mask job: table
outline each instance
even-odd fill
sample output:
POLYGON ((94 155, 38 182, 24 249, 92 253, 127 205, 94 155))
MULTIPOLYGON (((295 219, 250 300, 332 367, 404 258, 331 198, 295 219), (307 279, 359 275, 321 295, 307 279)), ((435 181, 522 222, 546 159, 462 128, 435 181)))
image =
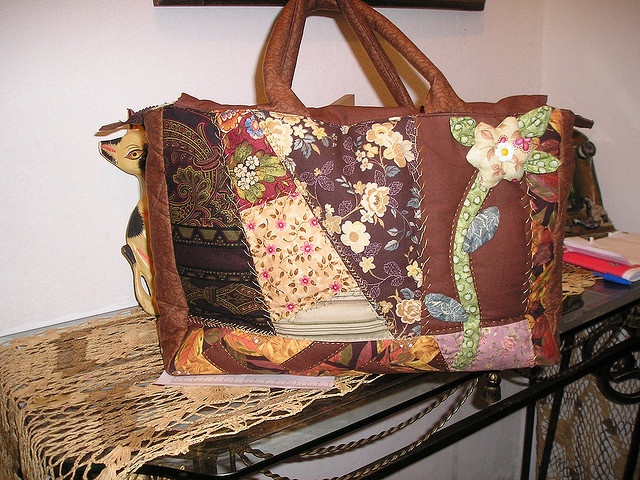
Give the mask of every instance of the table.
MULTIPOLYGON (((339 478, 383 478, 433 454, 521 409, 526 409, 525 439, 522 460, 521 479, 530 478, 534 436, 538 436, 538 478, 547 478, 562 409, 568 387, 593 377, 606 400, 623 406, 635 420, 621 478, 632 480, 638 473, 638 455, 640 441, 640 284, 627 287, 599 282, 574 301, 570 311, 564 314, 560 324, 563 355, 559 366, 503 373, 520 377, 527 381, 521 389, 493 402, 489 397, 485 407, 460 420, 446 418, 431 429, 427 435, 399 448, 390 443, 389 452, 370 464, 348 473, 339 478), (550 406, 541 418, 541 402, 550 406), (536 411, 539 426, 536 431, 536 411)), ((298 415, 279 421, 266 422, 237 435, 199 444, 184 456, 159 458, 141 468, 138 473, 173 479, 229 479, 244 478, 258 472, 265 472, 273 478, 281 478, 269 469, 306 452, 328 454, 336 451, 320 447, 362 428, 377 424, 388 417, 418 406, 425 407, 406 421, 412 423, 418 421, 452 392, 458 392, 459 399, 447 407, 452 414, 471 394, 496 397, 501 375, 481 373, 451 374, 385 375, 349 394, 336 403, 334 399, 320 400, 298 415)), ((346 444, 332 448, 344 451, 361 446, 346 444)), ((362 444, 374 441, 367 437, 362 444)), ((384 431, 383 436, 394 432, 384 431)))

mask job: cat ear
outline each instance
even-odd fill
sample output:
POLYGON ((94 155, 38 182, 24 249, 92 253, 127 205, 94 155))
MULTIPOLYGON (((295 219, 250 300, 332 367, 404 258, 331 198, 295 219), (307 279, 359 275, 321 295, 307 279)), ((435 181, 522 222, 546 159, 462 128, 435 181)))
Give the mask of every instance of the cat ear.
POLYGON ((150 107, 137 111, 130 109, 127 110, 127 121, 120 121, 105 125, 100 128, 97 135, 105 135, 126 128, 131 130, 135 126, 143 129, 144 118, 144 114, 151 109, 156 107, 150 107))
POLYGON ((128 109, 128 119, 126 123, 129 123, 129 128, 133 128, 133 126, 143 126, 144 122, 144 115, 149 111, 157 107, 148 107, 138 111, 131 110, 133 109, 128 109))

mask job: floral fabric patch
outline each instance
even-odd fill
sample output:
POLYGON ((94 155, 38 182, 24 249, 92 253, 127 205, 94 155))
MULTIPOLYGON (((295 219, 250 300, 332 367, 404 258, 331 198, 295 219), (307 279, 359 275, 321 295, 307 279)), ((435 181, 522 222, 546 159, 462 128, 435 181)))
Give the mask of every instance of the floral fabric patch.
POLYGON ((266 125, 263 117, 260 112, 244 111, 227 111, 218 115, 218 124, 221 130, 225 135, 225 151, 227 158, 227 167, 233 188, 235 192, 239 211, 253 206, 264 203, 284 195, 293 194, 296 190, 293 180, 283 165, 278 153, 287 149, 276 141, 270 143, 263 129, 266 125))
MULTIPOLYGON (((478 347, 476 352, 466 352, 469 360, 465 370, 502 370, 510 368, 514 365, 531 366, 535 365, 535 356, 532 345, 531 332, 526 319, 522 321, 502 326, 481 328, 478 333, 478 347)), ((444 335, 436 335, 435 338, 439 346, 440 351, 449 365, 458 361, 460 344, 463 340, 463 332, 444 335)))
MULTIPOLYGON (((386 318, 390 329, 396 337, 420 335, 422 270, 420 240, 421 235, 420 190, 417 180, 418 157, 415 145, 415 127, 413 117, 394 118, 383 121, 344 126, 324 124, 300 117, 283 117, 278 121, 291 126, 292 142, 278 141, 292 146, 283 161, 298 181, 299 188, 337 250, 356 277, 378 313, 386 318)), ((265 130, 273 137, 280 135, 267 126, 265 130)))
POLYGON ((246 233, 270 309, 279 318, 310 306, 336 292, 359 286, 379 315, 384 318, 395 336, 420 335, 422 273, 420 241, 420 192, 417 180, 417 152, 415 146, 415 127, 413 118, 397 118, 348 126, 326 124, 305 117, 250 110, 223 112, 218 117, 219 127, 224 134, 229 173, 236 195, 246 233), (287 272, 279 270, 279 261, 288 263, 287 272), (326 267, 329 280, 319 278, 326 267), (304 199, 295 199, 295 192, 302 193, 304 199), (271 256, 274 249, 279 249, 276 258, 271 256), (312 211, 304 210, 307 203, 312 211))
POLYGON ((341 259, 329 242, 317 219, 301 196, 294 194, 289 196, 281 197, 267 203, 246 209, 240 213, 253 259, 259 283, 274 322, 303 309, 311 307, 335 294, 359 287, 341 259))

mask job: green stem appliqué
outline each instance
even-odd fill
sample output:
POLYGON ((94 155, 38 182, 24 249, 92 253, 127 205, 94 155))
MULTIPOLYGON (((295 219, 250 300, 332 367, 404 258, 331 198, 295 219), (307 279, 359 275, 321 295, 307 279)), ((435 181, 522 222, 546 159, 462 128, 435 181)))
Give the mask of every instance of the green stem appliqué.
POLYGON ((461 305, 468 314, 468 318, 463 324, 463 336, 460 350, 453 367, 460 370, 465 368, 472 362, 476 355, 480 336, 480 312, 470 264, 469 253, 464 247, 468 232, 472 223, 477 216, 489 190, 481 184, 479 175, 477 175, 473 185, 469 191, 463 203, 456 227, 452 255, 454 278, 461 305))

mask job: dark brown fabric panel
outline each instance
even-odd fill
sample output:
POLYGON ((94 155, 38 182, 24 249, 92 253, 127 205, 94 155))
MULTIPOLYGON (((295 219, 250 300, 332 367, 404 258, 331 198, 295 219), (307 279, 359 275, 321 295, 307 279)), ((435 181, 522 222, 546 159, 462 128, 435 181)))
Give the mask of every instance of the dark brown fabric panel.
POLYGON ((206 270, 234 272, 247 272, 252 268, 252 264, 244 247, 230 248, 232 247, 217 247, 209 245, 187 245, 176 242, 175 249, 175 258, 178 265, 206 270))
POLYGON ((467 102, 466 104, 469 108, 469 113, 476 115, 494 115, 498 117, 518 116, 522 114, 530 111, 545 105, 548 97, 541 95, 517 95, 504 98, 495 103, 483 102, 467 102))
POLYGON ((469 255, 476 282, 475 286, 484 326, 499 320, 503 323, 508 317, 515 321, 521 320, 525 312, 531 260, 530 239, 531 241, 530 220, 531 209, 526 190, 526 183, 524 179, 516 183, 503 181, 491 190, 483 207, 499 206, 500 214, 500 225, 491 241, 469 255))
MULTIPOLYGON (((464 199, 477 170, 464 159, 469 148, 461 145, 453 137, 450 131, 449 116, 437 116, 421 115, 418 119, 418 141, 422 148, 420 152, 421 172, 421 182, 425 228, 423 241, 426 275, 425 280, 427 292, 443 294, 458 299, 451 266, 452 237, 461 206, 450 199, 464 199)), ((469 255, 476 282, 476 290, 484 324, 489 326, 496 321, 508 319, 515 321, 522 319, 526 308, 526 292, 531 264, 530 251, 530 209, 525 182, 502 182, 491 190, 482 208, 499 205, 500 215, 500 227, 490 242, 469 255)), ((441 333, 459 330, 461 326, 430 319, 423 333, 441 333)), ((505 117, 499 116, 476 115, 477 119, 496 126, 505 117)), ((523 108, 529 108, 532 98, 539 102, 542 97, 523 97, 523 108)), ((517 109, 515 99, 509 99, 509 106, 517 109)))
MULTIPOLYGON (((454 221, 459 210, 458 202, 450 199, 464 199, 477 170, 467 162, 460 162, 459 159, 464 157, 467 148, 455 141, 451 136, 448 116, 424 116, 418 117, 417 128, 417 136, 419 140, 420 183, 422 191, 422 206, 424 226, 424 232, 422 241, 424 258, 425 286, 425 293, 440 293, 456 299, 457 293, 450 259, 454 221)), ((431 318, 428 325, 423 326, 423 334, 451 332, 461 330, 460 325, 443 322, 431 318)))

